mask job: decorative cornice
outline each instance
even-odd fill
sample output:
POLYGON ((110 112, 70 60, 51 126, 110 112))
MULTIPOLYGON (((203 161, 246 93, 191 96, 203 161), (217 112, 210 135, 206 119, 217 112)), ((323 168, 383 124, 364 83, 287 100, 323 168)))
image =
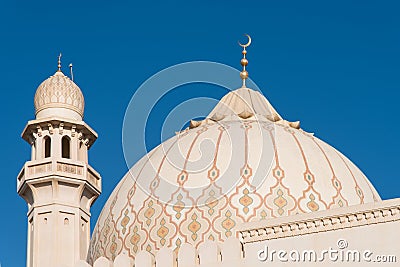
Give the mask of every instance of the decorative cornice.
POLYGON ((239 231, 240 238, 243 243, 250 243, 268 240, 308 234, 362 226, 400 220, 400 199, 395 199, 375 203, 371 203, 344 208, 291 216, 253 223, 244 223, 239 231))
POLYGON ((30 136, 36 133, 40 138, 43 134, 43 129, 48 129, 50 134, 54 133, 54 129, 57 129, 58 133, 61 134, 67 129, 71 129, 71 136, 74 137, 75 135, 80 133, 84 138, 89 140, 86 146, 90 147, 96 140, 98 136, 96 132, 88 125, 83 121, 78 121, 60 117, 51 117, 49 118, 45 118, 33 120, 29 121, 25 127, 21 135, 23 139, 29 142, 30 136))

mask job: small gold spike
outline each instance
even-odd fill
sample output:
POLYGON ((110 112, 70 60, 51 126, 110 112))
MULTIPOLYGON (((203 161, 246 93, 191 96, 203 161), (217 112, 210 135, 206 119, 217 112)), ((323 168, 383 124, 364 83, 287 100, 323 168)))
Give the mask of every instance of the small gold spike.
POLYGON ((62 54, 60 53, 58 57, 58 71, 61 72, 61 60, 62 54))

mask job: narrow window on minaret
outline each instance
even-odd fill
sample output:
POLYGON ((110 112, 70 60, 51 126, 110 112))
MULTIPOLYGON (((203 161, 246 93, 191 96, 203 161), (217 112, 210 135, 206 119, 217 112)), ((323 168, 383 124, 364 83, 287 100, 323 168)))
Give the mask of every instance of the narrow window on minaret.
POLYGON ((51 156, 51 141, 50 137, 46 136, 44 139, 44 157, 47 158, 51 156))
POLYGON ((68 136, 64 136, 62 139, 62 158, 70 158, 70 140, 68 136))

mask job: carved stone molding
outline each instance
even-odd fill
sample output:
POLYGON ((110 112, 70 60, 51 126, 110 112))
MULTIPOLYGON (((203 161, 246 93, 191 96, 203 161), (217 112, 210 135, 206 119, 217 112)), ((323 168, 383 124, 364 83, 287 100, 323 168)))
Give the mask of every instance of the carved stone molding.
POLYGON ((337 214, 326 214, 326 211, 299 215, 289 216, 283 220, 280 217, 279 220, 273 219, 269 221, 264 221, 265 227, 261 226, 262 222, 257 222, 258 227, 250 225, 251 223, 244 224, 239 231, 240 238, 243 243, 249 243, 261 241, 288 237, 336 230, 341 229, 357 227, 367 225, 400 220, 400 199, 383 201, 378 204, 367 204, 344 208, 342 212, 341 209, 332 210, 327 213, 335 212, 337 214), (324 216, 319 216, 321 213, 325 213, 324 216))

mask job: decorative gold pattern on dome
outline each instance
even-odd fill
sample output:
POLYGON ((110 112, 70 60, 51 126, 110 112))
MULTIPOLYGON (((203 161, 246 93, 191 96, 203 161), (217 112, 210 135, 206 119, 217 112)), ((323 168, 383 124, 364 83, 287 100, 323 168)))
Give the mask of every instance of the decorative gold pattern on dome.
POLYGON ((84 111, 84 98, 82 93, 79 87, 59 70, 52 76, 51 76, 39 85, 36 92, 34 99, 34 103, 36 114, 41 111, 47 108, 64 108, 72 110, 78 113, 82 118, 84 111))

